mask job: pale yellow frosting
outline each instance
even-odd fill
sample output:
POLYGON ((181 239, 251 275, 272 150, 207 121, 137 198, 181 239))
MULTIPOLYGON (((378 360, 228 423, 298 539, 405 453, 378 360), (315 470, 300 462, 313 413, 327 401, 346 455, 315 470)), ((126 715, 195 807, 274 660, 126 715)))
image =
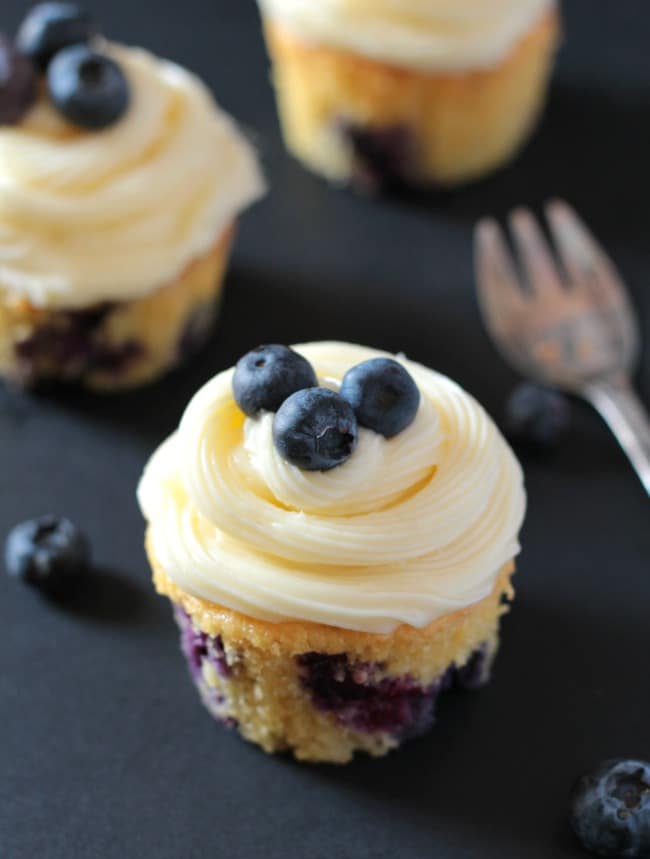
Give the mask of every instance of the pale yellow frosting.
POLYGON ((114 125, 100 132, 85 132, 68 124, 44 95, 20 126, 0 126, 0 289, 46 307, 84 307, 100 301, 129 299, 141 296, 176 278, 191 261, 207 251, 242 210, 261 195, 264 186, 253 149, 196 76, 169 62, 163 61, 142 50, 103 43, 102 48, 122 66, 131 88, 131 104, 125 116, 114 125))
POLYGON ((264 15, 288 28, 301 38, 310 42, 341 48, 376 59, 409 67, 455 71, 492 66, 501 61, 515 44, 556 0, 258 0, 264 15))
MULTIPOLYGON (((439 616, 467 606, 490 594, 501 567, 519 552, 518 533, 526 509, 521 470, 508 445, 480 405, 451 380, 420 365, 399 357, 418 385, 422 396, 417 418, 404 432, 389 440, 362 428, 357 449, 345 464, 326 472, 304 472, 284 461, 274 449, 271 433, 273 415, 247 419, 234 402, 231 389, 233 370, 224 371, 205 385, 189 403, 177 432, 163 443, 146 466, 137 494, 149 526, 153 549, 166 574, 186 592, 266 621, 305 620, 368 632, 387 633, 403 622, 420 628, 439 616)), ((321 383, 336 389, 347 368, 383 353, 350 344, 323 342, 294 347, 312 362, 321 383)))

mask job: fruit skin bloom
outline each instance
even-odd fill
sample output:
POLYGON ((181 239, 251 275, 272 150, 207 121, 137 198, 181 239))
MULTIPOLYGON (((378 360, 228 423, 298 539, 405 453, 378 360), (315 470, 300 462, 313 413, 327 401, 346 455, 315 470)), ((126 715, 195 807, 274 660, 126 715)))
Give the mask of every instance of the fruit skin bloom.
POLYGON ((114 60, 83 45, 75 45, 62 50, 54 57, 48 69, 48 87, 53 102, 65 118, 79 127, 97 131, 114 124, 126 113, 130 100, 129 86, 123 71, 114 60))
POLYGON ((238 406, 247 415, 253 417, 263 410, 273 412, 277 411, 289 396, 299 390, 318 386, 318 381, 315 373, 309 362, 302 356, 287 346, 276 344, 270 344, 257 347, 246 354, 238 361, 233 379, 233 394, 238 406))
POLYGON ((17 525, 9 532, 5 546, 5 561, 7 572, 29 584, 49 592, 60 591, 90 565, 90 550, 86 538, 71 521, 65 518, 49 514, 36 519, 28 520, 17 525))
POLYGON ((358 439, 357 421, 351 406, 335 392, 322 388, 309 388, 297 392, 286 400, 276 415, 273 426, 273 441, 280 455, 291 464, 307 471, 327 471, 347 461, 356 447, 358 439))
POLYGON ((45 70, 54 56, 61 50, 72 45, 77 45, 87 42, 97 34, 97 27, 91 16, 76 4, 51 2, 40 4, 31 9, 21 24, 16 38, 17 46, 21 54, 30 58, 41 70, 45 70))
POLYGON ((374 358, 352 367, 344 376, 341 386, 341 396, 352 405, 359 423, 387 438, 391 438, 406 429, 414 420, 420 403, 420 393, 413 379, 405 368, 393 359, 383 358, 374 358))
POLYGON ((629 859, 647 859, 650 855, 650 763, 638 760, 613 759, 605 761, 593 770, 579 778, 571 791, 571 826, 585 848, 601 856, 629 859))
POLYGON ((515 444, 521 448, 540 453, 550 450, 560 442, 568 430, 571 417, 570 401, 562 394, 554 390, 533 383, 523 382, 515 387, 507 399, 505 409, 504 428, 506 436, 515 444))

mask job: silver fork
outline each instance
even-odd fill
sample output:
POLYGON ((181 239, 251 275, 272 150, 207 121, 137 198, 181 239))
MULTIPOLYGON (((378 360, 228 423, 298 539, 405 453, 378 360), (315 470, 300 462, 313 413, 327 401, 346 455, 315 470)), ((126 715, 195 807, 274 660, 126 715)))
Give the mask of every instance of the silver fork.
POLYGON ((480 307, 489 333, 504 358, 525 376, 582 397, 595 407, 610 427, 650 495, 650 418, 631 385, 631 374, 638 358, 640 341, 636 317, 621 279, 612 263, 576 213, 564 201, 553 201, 545 207, 548 223, 557 251, 558 263, 531 211, 519 208, 511 213, 509 221, 519 261, 515 261, 509 250, 502 231, 494 219, 484 219, 477 226, 475 236, 475 263, 480 307))

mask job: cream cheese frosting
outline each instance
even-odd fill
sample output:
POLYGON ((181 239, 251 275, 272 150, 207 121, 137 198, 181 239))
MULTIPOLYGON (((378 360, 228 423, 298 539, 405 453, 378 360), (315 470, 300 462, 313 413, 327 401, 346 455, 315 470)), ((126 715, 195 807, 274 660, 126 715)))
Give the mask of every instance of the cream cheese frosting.
POLYGON ((503 59, 518 39, 524 35, 548 9, 555 5, 555 0, 258 0, 263 14, 273 21, 282 24, 301 39, 347 50, 376 59, 409 67, 452 71, 493 66, 503 59))
MULTIPOLYGON (((519 553, 518 534, 526 507, 521 468, 506 442, 481 406, 449 378, 398 356, 422 391, 417 417, 407 429, 390 440, 361 428, 357 449, 345 464, 326 472, 305 472, 283 461, 272 444, 272 414, 248 419, 235 404, 231 389, 233 369, 221 373, 200 389, 188 405, 177 431, 162 444, 148 463, 138 489, 139 504, 149 525, 152 550, 168 576, 186 592, 262 620, 317 622, 371 633, 389 633, 402 623, 421 627, 444 614, 466 607, 490 594, 502 566, 519 553)), ((351 344, 323 342, 293 347, 312 362, 321 384, 336 389, 349 367, 384 353, 351 344)))
POLYGON ((253 149, 196 76, 174 64, 160 59, 143 50, 103 42, 101 48, 122 66, 132 91, 129 111, 118 123, 103 131, 90 133, 70 126, 44 96, 19 126, 0 127, 0 289, 40 306, 74 308, 105 301, 135 299, 176 278, 192 260, 208 251, 243 208, 262 195, 264 185, 253 149))

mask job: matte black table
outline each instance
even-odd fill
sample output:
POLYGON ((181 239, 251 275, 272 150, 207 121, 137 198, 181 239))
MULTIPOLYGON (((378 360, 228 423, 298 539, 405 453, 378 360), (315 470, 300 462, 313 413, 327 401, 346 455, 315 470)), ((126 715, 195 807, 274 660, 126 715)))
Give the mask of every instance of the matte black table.
MULTIPOLYGON (((169 857, 400 859, 542 859, 583 855, 565 825, 566 792, 575 775, 604 756, 650 755, 648 657, 650 653, 650 539, 648 500, 612 437, 594 413, 577 404, 571 432, 562 446, 546 460, 524 459, 530 500, 514 610, 504 623, 503 646, 490 687, 478 693, 452 696, 442 703, 435 732, 383 760, 360 759, 346 768, 306 766, 266 755, 214 724, 199 704, 180 655, 168 605, 153 593, 142 545, 143 526, 134 497, 135 484, 150 452, 175 426, 187 401, 200 384, 258 342, 340 338, 401 351, 456 378, 498 416, 514 377, 497 358, 481 328, 473 295, 470 233, 477 217, 561 195, 578 207, 608 247, 634 292, 646 338, 650 338, 650 52, 650 11, 645 0, 573 0, 566 5, 566 34, 547 114, 536 138, 511 168, 464 191, 420 200, 393 199, 373 202, 331 190, 292 161, 282 150, 254 0, 184 0, 94 2, 110 36, 149 47, 197 70, 258 142, 271 185, 270 195, 242 221, 218 333, 191 365, 144 391, 111 399, 72 394, 39 399, 0 391, 0 535, 20 520, 49 510, 68 514, 90 534, 98 566, 92 585, 67 606, 53 607, 29 589, 0 575, 0 857, 62 859, 169 857)), ((2 0, 2 27, 13 29, 25 3, 2 0)), ((638 382, 646 401, 650 400, 650 362, 646 359, 638 382)))

